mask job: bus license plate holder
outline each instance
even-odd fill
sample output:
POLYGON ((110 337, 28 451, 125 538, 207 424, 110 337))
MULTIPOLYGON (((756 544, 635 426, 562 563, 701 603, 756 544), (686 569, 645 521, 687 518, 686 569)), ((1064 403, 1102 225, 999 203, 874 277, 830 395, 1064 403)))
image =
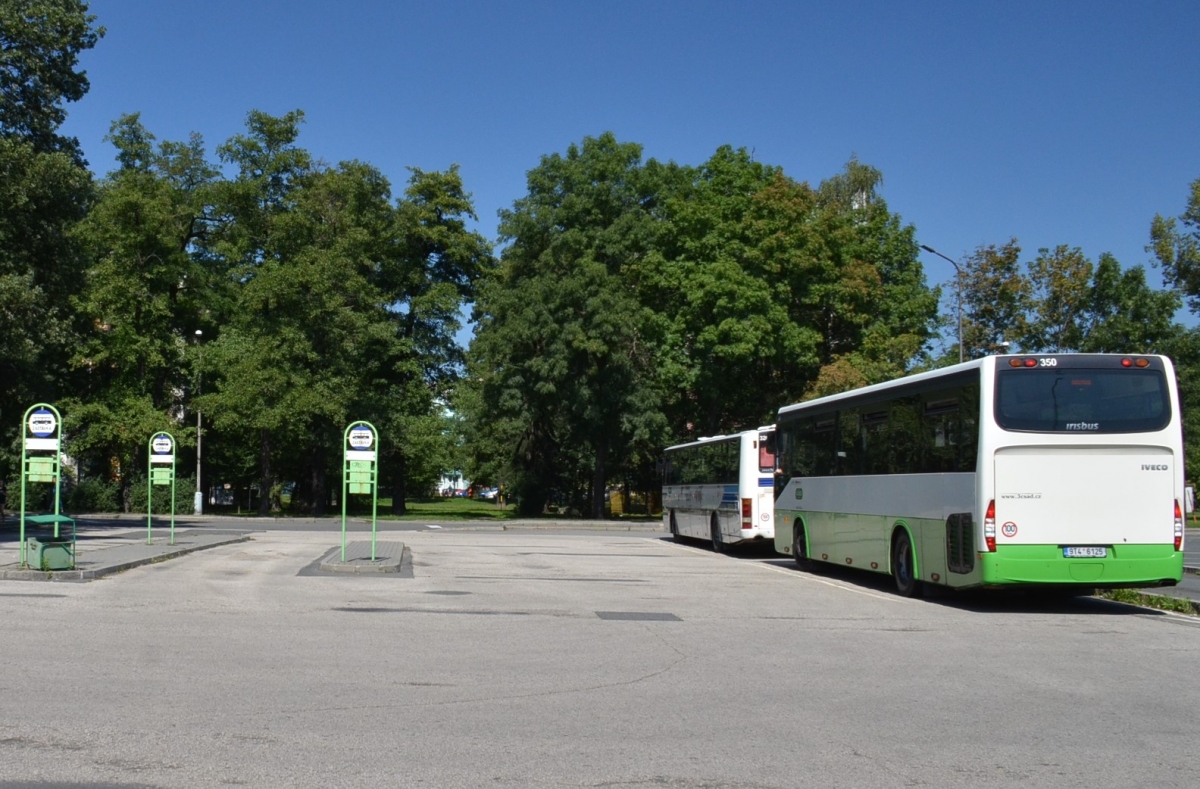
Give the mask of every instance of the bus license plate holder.
POLYGON ((1062 548, 1064 558, 1107 558, 1107 547, 1101 546, 1065 546, 1062 548))

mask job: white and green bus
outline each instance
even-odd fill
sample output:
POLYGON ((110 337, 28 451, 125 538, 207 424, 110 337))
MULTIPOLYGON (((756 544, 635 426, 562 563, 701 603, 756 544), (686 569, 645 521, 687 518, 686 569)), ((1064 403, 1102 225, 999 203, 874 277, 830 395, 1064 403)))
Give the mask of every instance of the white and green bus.
POLYGON ((901 595, 913 595, 926 583, 956 588, 1037 585, 1068 590, 1175 585, 1182 577, 1184 477, 1181 418, 1174 370, 1169 359, 1160 356, 1093 354, 993 356, 780 409, 776 425, 781 472, 776 477, 776 549, 810 570, 827 563, 891 574, 901 595))
POLYGON ((664 525, 675 538, 692 538, 710 540, 714 551, 721 552, 727 546, 759 540, 769 541, 774 538, 773 480, 776 469, 773 425, 735 434, 710 437, 667 448, 664 452, 663 511, 664 525))

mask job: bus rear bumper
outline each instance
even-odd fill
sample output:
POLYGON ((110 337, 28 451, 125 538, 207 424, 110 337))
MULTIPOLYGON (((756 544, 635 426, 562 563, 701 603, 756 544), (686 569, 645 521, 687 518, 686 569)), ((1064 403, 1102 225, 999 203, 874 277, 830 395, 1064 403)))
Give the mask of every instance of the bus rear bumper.
POLYGON ((1181 580, 1183 571, 1183 552, 1175 551, 1173 545, 1109 545, 1107 558, 1065 558, 1059 545, 1016 545, 998 546, 996 551, 979 554, 983 585, 1000 586, 1011 584, 1084 585, 1101 588, 1138 587, 1175 585, 1181 580))

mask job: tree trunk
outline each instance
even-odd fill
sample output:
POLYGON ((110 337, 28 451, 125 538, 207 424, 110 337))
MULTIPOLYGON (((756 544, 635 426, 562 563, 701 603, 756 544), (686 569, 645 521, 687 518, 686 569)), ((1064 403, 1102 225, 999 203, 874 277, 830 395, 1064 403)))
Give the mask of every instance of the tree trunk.
POLYGON ((393 467, 392 504, 391 511, 393 515, 406 515, 406 488, 407 466, 406 456, 403 450, 399 450, 393 467))
POLYGON ((309 449, 308 458, 300 471, 292 501, 300 501, 304 512, 318 517, 325 515, 329 493, 326 488, 326 454, 323 446, 318 445, 309 449))
POLYGON ((297 477, 292 496, 291 504, 292 510, 306 514, 312 514, 314 509, 312 485, 312 463, 311 458, 302 465, 297 477))
POLYGON ((315 453, 314 459, 311 469, 311 511, 315 517, 321 517, 325 515, 329 496, 327 481, 327 473, 324 448, 318 448, 315 453))
POLYGON ((271 443, 269 430, 260 429, 260 471, 258 515, 265 516, 270 514, 272 480, 270 456, 271 443))
POLYGON ((604 519, 604 511, 606 472, 605 466, 607 446, 606 442, 602 441, 597 448, 591 495, 591 519, 596 520, 604 519))

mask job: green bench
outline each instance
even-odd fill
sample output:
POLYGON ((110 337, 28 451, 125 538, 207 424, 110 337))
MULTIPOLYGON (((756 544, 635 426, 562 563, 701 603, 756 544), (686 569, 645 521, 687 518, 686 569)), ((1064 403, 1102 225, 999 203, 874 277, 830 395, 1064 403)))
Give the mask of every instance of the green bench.
POLYGON ((25 516, 24 521, 31 525, 53 529, 53 536, 45 537, 28 537, 26 547, 27 551, 26 560, 28 566, 45 571, 74 569, 76 553, 76 528, 74 519, 63 515, 41 515, 25 516))

